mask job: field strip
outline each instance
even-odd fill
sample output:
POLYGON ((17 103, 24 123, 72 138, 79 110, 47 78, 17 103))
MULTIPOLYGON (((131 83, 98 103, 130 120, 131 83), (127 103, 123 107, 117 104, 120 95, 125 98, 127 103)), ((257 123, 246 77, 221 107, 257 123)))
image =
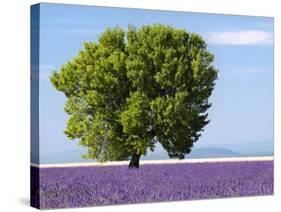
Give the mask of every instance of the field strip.
MULTIPOLYGON (((231 162, 262 161, 271 161, 273 160, 273 156, 262 156, 260 157, 244 157, 214 158, 194 159, 189 159, 179 160, 175 159, 165 160, 142 160, 140 161, 140 165, 149 164, 174 164, 195 163, 203 163, 224 162, 231 162)), ((31 166, 41 168, 49 168, 70 167, 81 167, 102 166, 111 166, 128 165, 130 161, 117 161, 115 162, 106 162, 102 163, 98 162, 70 163, 58 164, 37 164, 31 163, 31 166)))

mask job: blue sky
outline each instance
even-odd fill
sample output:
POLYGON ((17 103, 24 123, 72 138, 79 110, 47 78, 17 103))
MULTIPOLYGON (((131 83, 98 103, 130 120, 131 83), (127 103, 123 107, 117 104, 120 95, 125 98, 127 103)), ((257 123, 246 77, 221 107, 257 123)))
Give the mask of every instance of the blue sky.
MULTIPOLYGON (((167 24, 201 34, 208 43, 208 48, 215 56, 215 65, 219 70, 218 81, 210 100, 213 105, 209 112, 210 125, 206 126, 202 136, 193 148, 216 147, 247 151, 251 146, 272 149, 273 143, 273 18, 196 13, 114 8, 87 6, 80 6, 57 4, 41 4, 40 11, 40 115, 40 153, 42 157, 50 154, 81 149, 76 141, 69 141, 63 133, 68 116, 63 111, 65 99, 64 94, 55 90, 49 82, 49 76, 52 70, 58 70, 67 61, 72 59, 83 47, 83 43, 87 41, 95 41, 103 30, 108 27, 120 26, 126 29, 129 24, 140 26, 146 24, 160 23, 167 24)), ((157 151, 162 151, 160 147, 157 151)))

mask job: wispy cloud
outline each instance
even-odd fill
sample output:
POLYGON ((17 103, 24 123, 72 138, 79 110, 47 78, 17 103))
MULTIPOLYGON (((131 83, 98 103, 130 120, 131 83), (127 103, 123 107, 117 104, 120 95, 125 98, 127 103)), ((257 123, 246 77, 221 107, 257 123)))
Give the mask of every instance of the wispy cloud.
POLYGON ((272 69, 269 67, 243 67, 235 65, 222 65, 218 67, 220 71, 221 74, 239 75, 241 76, 244 75, 244 76, 248 75, 257 74, 261 74, 269 71, 272 69))
POLYGON ((76 35, 99 35, 102 31, 102 29, 98 29, 80 28, 42 28, 41 31, 45 33, 52 34, 59 34, 76 35))
POLYGON ((49 76, 52 71, 55 70, 56 67, 54 65, 50 64, 41 64, 39 67, 39 72, 40 80, 49 80, 49 76))
POLYGON ((51 71, 55 69, 55 66, 51 64, 40 64, 39 68, 40 72, 47 72, 51 71))
POLYGON ((245 30, 241 31, 232 31, 216 32, 212 32, 207 34, 207 40, 210 44, 219 45, 251 45, 255 44, 260 45, 269 45, 273 44, 273 34, 270 32, 262 30, 245 30))
POLYGON ((244 71, 246 73, 252 74, 264 72, 265 70, 261 68, 246 68, 241 71, 244 71))

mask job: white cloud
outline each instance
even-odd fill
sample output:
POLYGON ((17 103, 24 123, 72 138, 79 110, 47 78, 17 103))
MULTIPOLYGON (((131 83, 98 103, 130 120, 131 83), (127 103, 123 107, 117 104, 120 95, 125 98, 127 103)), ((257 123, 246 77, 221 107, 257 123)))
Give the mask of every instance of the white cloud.
POLYGON ((273 43, 273 34, 270 32, 262 30, 247 30, 243 31, 235 31, 215 32, 209 33, 207 36, 207 40, 210 44, 221 45, 249 45, 256 44, 265 45, 269 45, 273 43))

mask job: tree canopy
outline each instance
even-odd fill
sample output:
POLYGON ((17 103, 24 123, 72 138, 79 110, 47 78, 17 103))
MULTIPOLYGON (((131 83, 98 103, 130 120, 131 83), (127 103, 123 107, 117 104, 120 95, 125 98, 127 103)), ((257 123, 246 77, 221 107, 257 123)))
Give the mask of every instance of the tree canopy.
POLYGON ((209 121, 207 111, 211 105, 208 100, 214 88, 217 77, 217 69, 212 65, 214 57, 207 49, 207 44, 201 36, 195 33, 190 33, 183 29, 178 29, 170 26, 159 24, 141 26, 140 29, 130 25, 126 31, 119 27, 108 28, 100 35, 97 41, 83 43, 84 47, 73 60, 66 63, 59 70, 52 73, 50 79, 55 88, 66 95, 65 111, 69 116, 65 133, 69 139, 79 139, 79 144, 87 148, 89 152, 83 157, 105 161, 123 160, 131 158, 130 166, 137 167, 140 156, 146 154, 149 149, 153 151, 156 143, 159 141, 170 157, 182 159, 190 152, 193 145, 199 138, 204 127, 209 121))

